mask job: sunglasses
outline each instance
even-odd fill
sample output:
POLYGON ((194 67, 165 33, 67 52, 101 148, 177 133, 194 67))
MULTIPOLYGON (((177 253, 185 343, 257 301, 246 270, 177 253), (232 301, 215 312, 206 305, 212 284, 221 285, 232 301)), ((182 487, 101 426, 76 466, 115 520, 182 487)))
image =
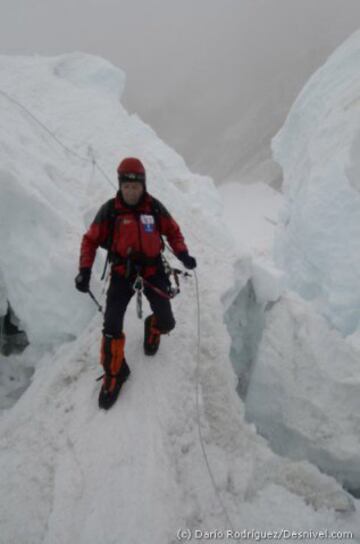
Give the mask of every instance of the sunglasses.
POLYGON ((133 181, 145 182, 145 175, 142 173, 123 173, 118 175, 118 178, 120 182, 133 181))

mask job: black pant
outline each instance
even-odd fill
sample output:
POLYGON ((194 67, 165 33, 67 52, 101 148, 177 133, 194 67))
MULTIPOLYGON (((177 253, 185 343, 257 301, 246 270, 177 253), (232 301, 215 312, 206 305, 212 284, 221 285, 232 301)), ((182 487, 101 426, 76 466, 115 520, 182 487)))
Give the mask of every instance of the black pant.
MULTIPOLYGON (((107 294, 107 298, 103 329, 103 334, 110 335, 115 338, 119 337, 123 330, 123 322, 126 309, 134 293, 132 286, 135 279, 129 279, 114 273, 111 278, 110 285, 107 294)), ((170 300, 161 296, 148 286, 144 287, 144 293, 156 318, 157 327, 160 331, 165 333, 171 331, 175 326, 175 321, 171 307, 170 300)), ((169 281, 167 277, 163 272, 160 272, 146 279, 153 285, 166 293, 169 285, 169 281)))

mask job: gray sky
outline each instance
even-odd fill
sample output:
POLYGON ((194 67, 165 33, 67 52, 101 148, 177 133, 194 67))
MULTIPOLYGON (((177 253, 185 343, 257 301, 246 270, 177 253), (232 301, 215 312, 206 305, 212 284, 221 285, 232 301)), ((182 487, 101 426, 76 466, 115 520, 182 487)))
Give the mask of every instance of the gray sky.
POLYGON ((0 36, 1 52, 7 54, 55 54, 77 50, 101 55, 126 71, 128 78, 124 102, 130 111, 135 111, 158 132, 160 136, 182 154, 193 169, 214 175, 217 180, 238 175, 244 162, 266 159, 271 135, 279 128, 291 103, 308 77, 343 40, 360 26, 360 0, 70 0, 1 0, 0 36))

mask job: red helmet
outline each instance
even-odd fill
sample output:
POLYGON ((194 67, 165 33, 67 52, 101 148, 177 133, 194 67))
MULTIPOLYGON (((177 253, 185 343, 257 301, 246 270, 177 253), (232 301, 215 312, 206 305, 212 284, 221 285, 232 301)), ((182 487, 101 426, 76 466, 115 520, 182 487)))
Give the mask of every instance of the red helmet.
POLYGON ((141 161, 136 158, 130 157, 122 160, 117 169, 119 183, 123 182, 140 181, 145 186, 146 178, 146 174, 145 169, 141 161))

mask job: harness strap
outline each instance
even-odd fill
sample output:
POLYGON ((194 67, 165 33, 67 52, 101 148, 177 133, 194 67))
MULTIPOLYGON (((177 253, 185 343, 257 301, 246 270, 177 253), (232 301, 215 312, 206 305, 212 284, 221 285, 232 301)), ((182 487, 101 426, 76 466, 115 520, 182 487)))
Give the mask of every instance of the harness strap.
POLYGON ((133 290, 137 292, 138 296, 142 296, 141 295, 143 291, 143 287, 145 286, 151 289, 163 298, 167 299, 171 299, 173 297, 159 288, 155 286, 146 279, 144 278, 138 273, 135 280, 133 284, 133 290))
POLYGON ((160 289, 149 282, 148 280, 144 279, 143 280, 144 285, 150 288, 151 289, 163 298, 168 299, 168 300, 174 297, 166 293, 160 289))
POLYGON ((109 252, 109 262, 114 266, 122 264, 126 265, 128 262, 132 262, 137 265, 137 259, 142 266, 158 266, 161 262, 161 255, 154 257, 148 257, 138 252, 137 256, 132 257, 131 253, 128 256, 124 257, 120 255, 113 252, 109 252))

